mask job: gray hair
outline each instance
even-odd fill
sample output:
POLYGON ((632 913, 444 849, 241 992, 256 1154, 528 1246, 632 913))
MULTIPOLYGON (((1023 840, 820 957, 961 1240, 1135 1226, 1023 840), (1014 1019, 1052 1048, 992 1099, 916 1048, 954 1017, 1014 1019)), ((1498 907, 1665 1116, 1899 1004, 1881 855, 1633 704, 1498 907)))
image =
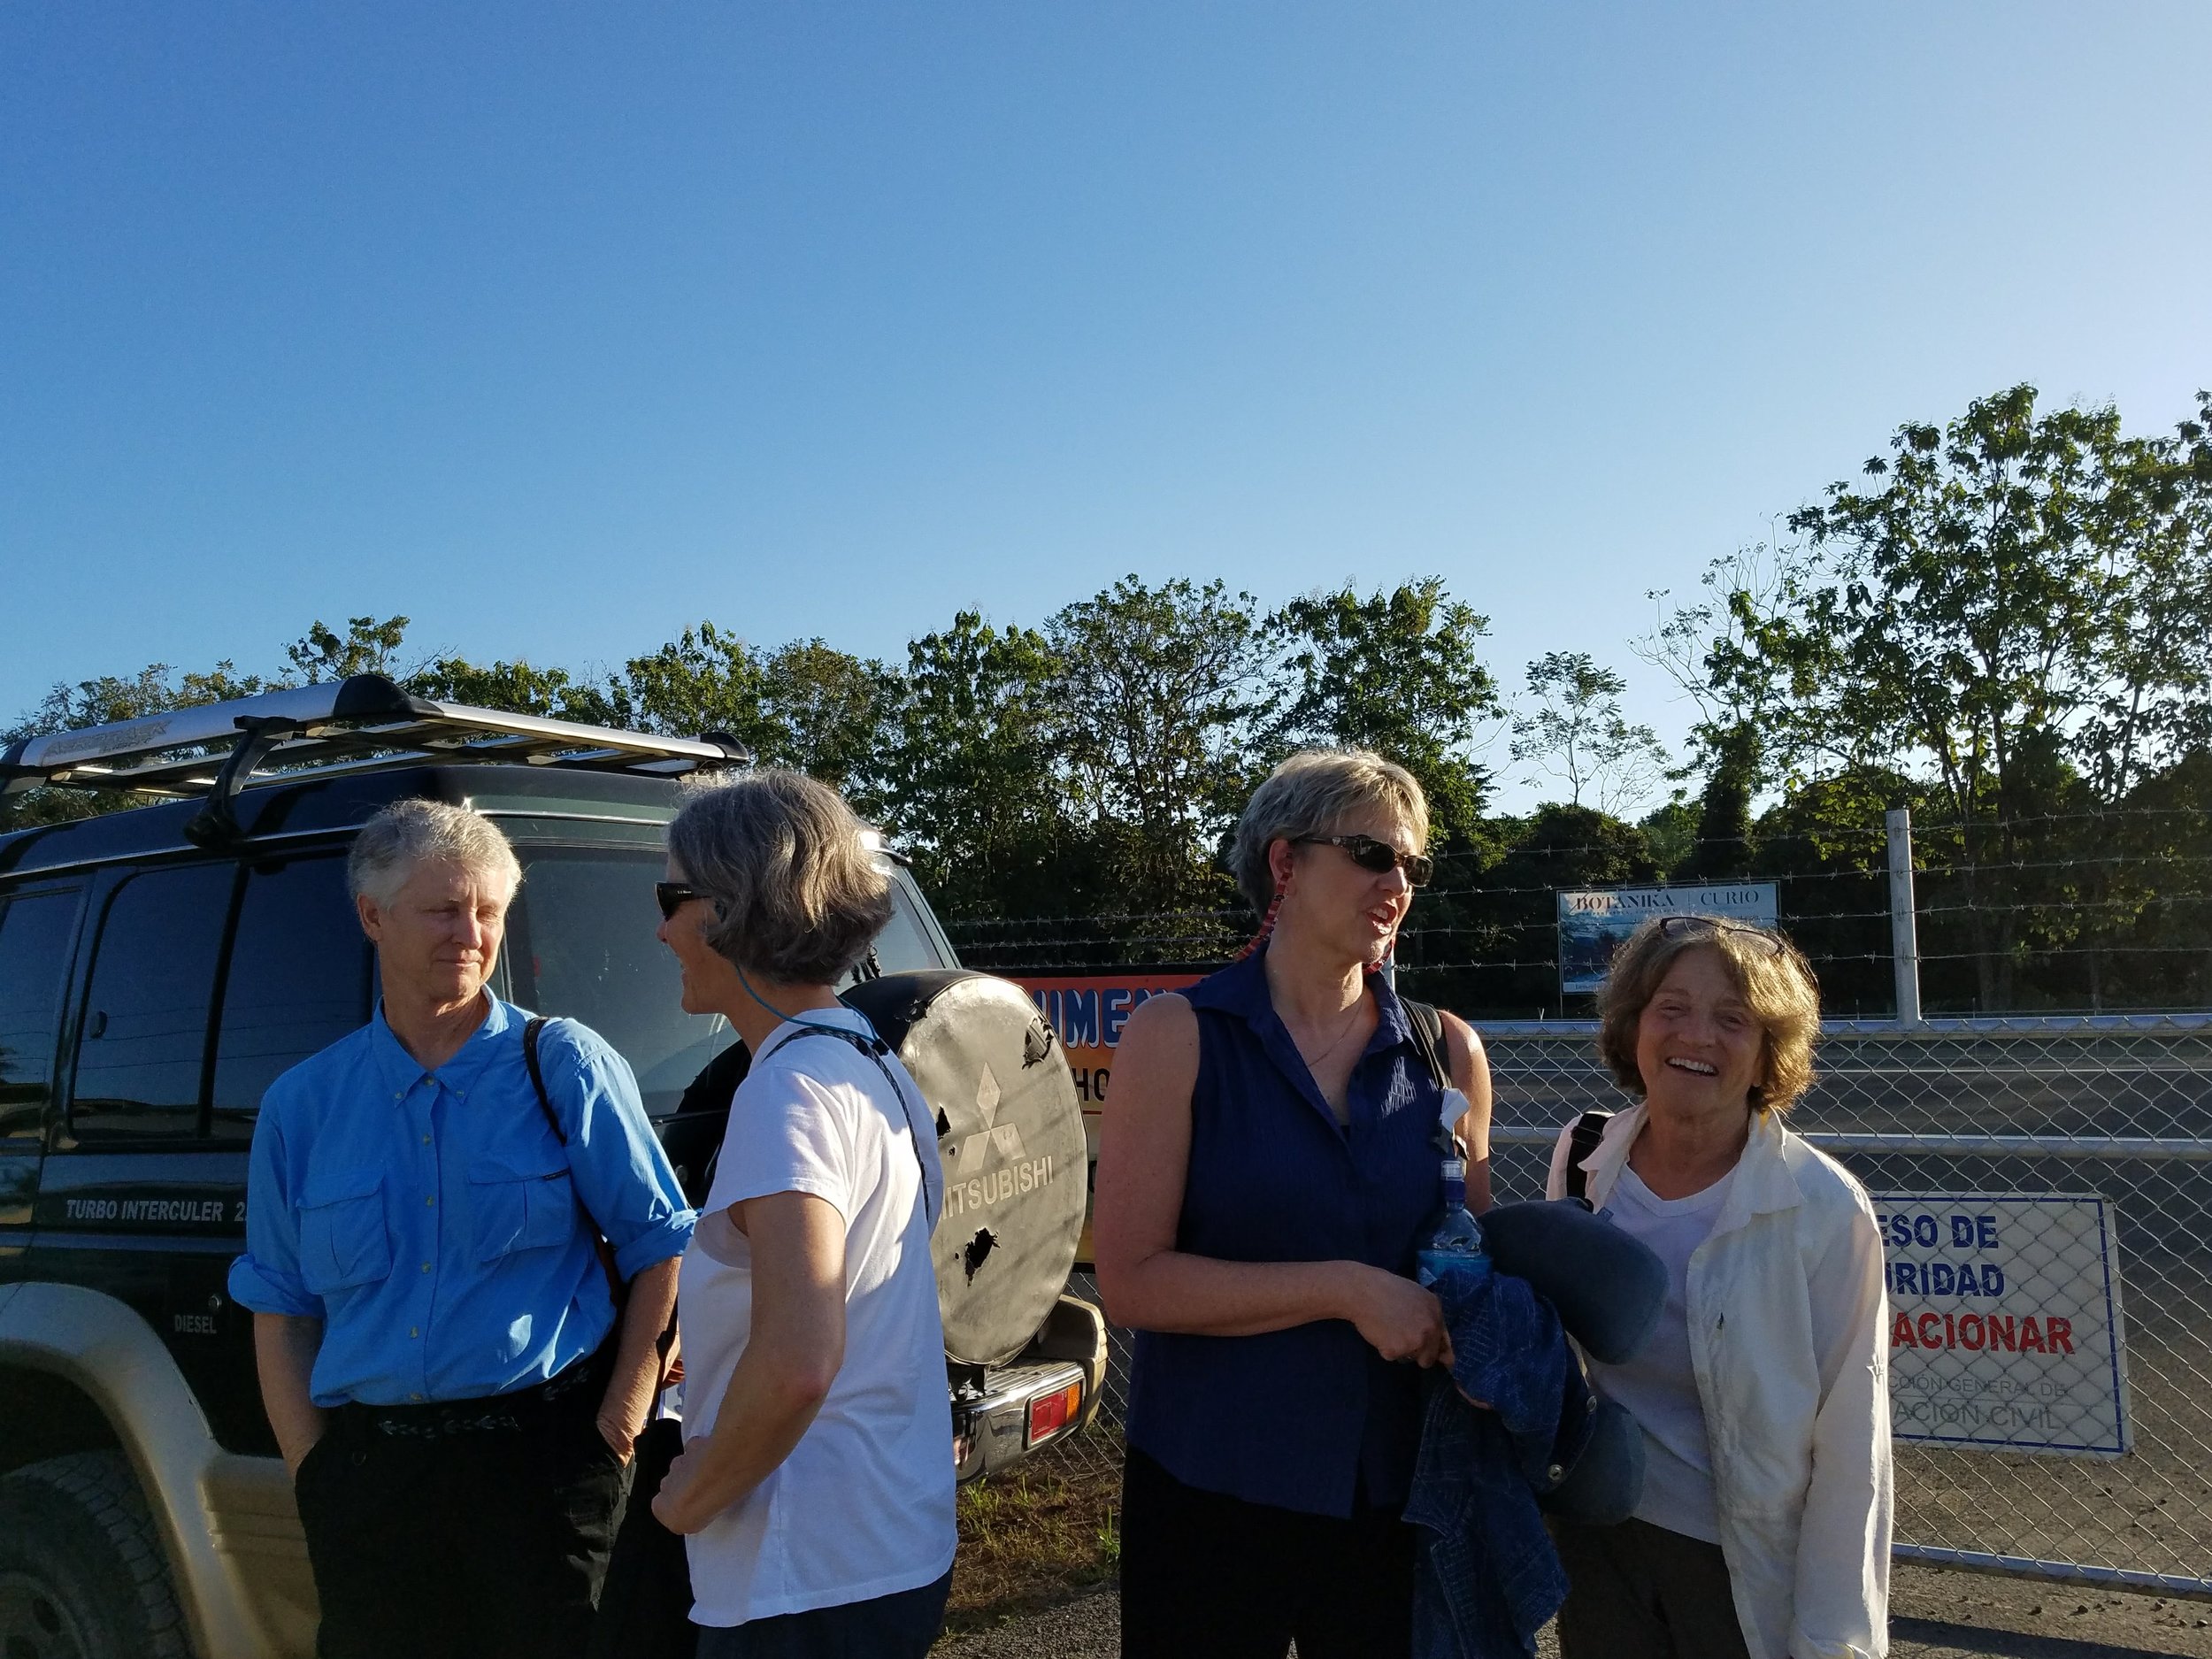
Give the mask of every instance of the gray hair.
POLYGON ((412 797, 381 809, 365 824, 354 841, 348 861, 349 887, 355 896, 365 896, 380 908, 391 905, 418 864, 433 861, 449 862, 480 875, 503 877, 511 896, 522 879, 522 870, 505 835, 488 818, 472 810, 431 800, 412 797))
POLYGON ((1231 869, 1241 892, 1256 911, 1264 914, 1275 894, 1275 883, 1269 864, 1269 849, 1276 840, 1337 833, 1347 818, 1375 808, 1404 818, 1411 829, 1417 851, 1425 845, 1429 828, 1428 809, 1420 785, 1407 769, 1367 749, 1341 748, 1301 749, 1280 763, 1252 795, 1238 825, 1230 855, 1231 869))
POLYGON ((833 984, 858 963, 892 916, 891 879, 864 841, 860 822, 836 790, 794 771, 766 769, 698 784, 668 829, 669 854, 686 881, 712 899, 717 913, 703 932, 709 945, 743 971, 783 983, 833 984))

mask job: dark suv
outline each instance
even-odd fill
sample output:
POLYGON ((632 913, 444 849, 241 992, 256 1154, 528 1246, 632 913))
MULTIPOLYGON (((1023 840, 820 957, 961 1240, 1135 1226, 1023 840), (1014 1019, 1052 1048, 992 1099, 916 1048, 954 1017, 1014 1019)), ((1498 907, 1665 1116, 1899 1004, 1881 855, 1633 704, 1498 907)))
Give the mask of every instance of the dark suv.
MULTIPOLYGON (((311 1653, 315 1601, 289 1485, 261 1409, 247 1312, 225 1294, 228 1263, 242 1247, 248 1150, 261 1093, 279 1073, 367 1020, 376 972, 345 887, 344 856, 358 826, 391 800, 419 795, 474 806, 512 840, 525 871, 493 989, 513 1003, 586 1021, 626 1056, 680 1171, 696 1197, 728 1103, 686 1087, 736 1041, 724 1021, 680 1011, 673 962, 655 940, 653 889, 681 772, 743 762, 728 743, 650 738, 426 703, 366 677, 111 728, 19 742, 0 759, 0 785, 167 791, 181 799, 0 836, 0 1651, 10 1658, 199 1654, 209 1659, 311 1653)), ((1103 1371, 1102 1326, 1088 1305, 1009 1280, 1032 1340, 1003 1365, 949 1365, 963 1475, 979 1473, 1087 1420, 1103 1371)), ((896 868, 896 914, 874 947, 884 984, 942 982, 957 962, 911 877, 896 868)))

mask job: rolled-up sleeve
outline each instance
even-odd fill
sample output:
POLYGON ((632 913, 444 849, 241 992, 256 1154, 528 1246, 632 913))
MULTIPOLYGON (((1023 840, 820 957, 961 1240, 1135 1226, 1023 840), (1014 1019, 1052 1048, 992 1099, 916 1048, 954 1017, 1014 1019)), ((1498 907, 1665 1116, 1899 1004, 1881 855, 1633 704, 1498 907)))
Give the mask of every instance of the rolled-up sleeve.
POLYGON ((296 1210, 285 1180, 285 1150, 280 1111, 265 1107, 257 1121, 250 1152, 248 1178, 247 1251, 233 1262, 228 1279, 229 1295, 234 1302, 256 1312, 309 1318, 324 1317, 322 1302, 308 1291, 299 1271, 296 1210))
POLYGON ((568 1021, 558 1022, 572 1073, 571 1087, 565 1090, 549 1078, 552 1095, 577 1116, 573 1125, 565 1124, 572 1176, 585 1208, 614 1248, 617 1271, 626 1281, 649 1267, 682 1254, 695 1224, 697 1213, 687 1206, 672 1164, 653 1131, 630 1066, 618 1053, 568 1021))

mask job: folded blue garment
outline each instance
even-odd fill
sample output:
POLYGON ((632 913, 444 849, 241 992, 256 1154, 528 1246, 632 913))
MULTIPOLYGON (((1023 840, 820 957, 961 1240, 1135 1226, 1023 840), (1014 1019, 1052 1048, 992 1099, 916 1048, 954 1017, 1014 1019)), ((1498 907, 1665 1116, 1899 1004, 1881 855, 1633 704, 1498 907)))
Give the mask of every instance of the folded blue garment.
POLYGON ((1430 1378, 1420 1448, 1404 1517, 1420 1529, 1414 1613, 1416 1659, 1528 1659, 1536 1634, 1563 1603, 1568 1584, 1539 1510, 1536 1492, 1557 1484, 1580 1451, 1590 1427, 1589 1397, 1555 1312, 1522 1279, 1493 1271, 1489 1263, 1479 1259, 1449 1264, 1435 1285, 1454 1348, 1451 1373, 1430 1378))

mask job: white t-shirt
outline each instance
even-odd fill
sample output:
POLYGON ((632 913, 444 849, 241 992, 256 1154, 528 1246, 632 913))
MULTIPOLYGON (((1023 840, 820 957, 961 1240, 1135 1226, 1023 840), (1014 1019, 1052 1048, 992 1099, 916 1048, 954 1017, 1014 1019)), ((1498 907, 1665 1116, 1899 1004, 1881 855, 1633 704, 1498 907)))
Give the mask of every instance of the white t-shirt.
MULTIPOLYGON (((902 1105, 873 1060, 839 1037, 803 1034, 788 1021, 763 1047, 763 1056, 736 1092, 707 1204, 681 1263, 680 1285, 687 1440, 710 1433, 750 1330, 750 1245, 726 1215, 735 1202, 787 1191, 810 1194, 832 1204, 846 1220, 847 1325, 843 1363, 819 1413, 784 1463, 749 1495, 687 1540, 696 1624, 714 1627, 866 1600, 930 1584, 949 1569, 956 1550, 955 1470, 941 1325, 929 1248, 933 1214, 924 1214, 923 1169, 933 1204, 941 1202, 942 1178, 921 1096, 895 1056, 884 1059, 906 1098, 902 1105)), ((862 1016, 842 1010, 806 1012, 804 1021, 866 1031, 862 1016)))
POLYGON ((1652 1339, 1634 1359, 1622 1366, 1590 1363, 1589 1372, 1596 1392, 1628 1409, 1644 1430, 1647 1475, 1634 1517, 1649 1524, 1713 1544, 1721 1541, 1710 1453, 1702 1406, 1696 1387, 1687 1321, 1686 1276, 1691 1256, 1709 1236, 1735 1172, 1698 1193, 1678 1200, 1660 1200, 1631 1169, 1624 1166, 1602 1215, 1653 1249, 1667 1265, 1668 1290, 1663 1315, 1652 1339))

